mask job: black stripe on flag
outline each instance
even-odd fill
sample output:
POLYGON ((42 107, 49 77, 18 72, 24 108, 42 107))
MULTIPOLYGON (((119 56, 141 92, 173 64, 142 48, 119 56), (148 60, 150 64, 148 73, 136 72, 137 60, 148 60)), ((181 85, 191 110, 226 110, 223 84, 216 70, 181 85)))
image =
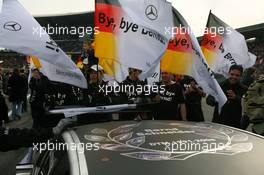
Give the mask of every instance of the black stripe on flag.
POLYGON ((96 0, 96 3, 109 4, 110 5, 119 6, 120 7, 121 6, 118 0, 96 0))

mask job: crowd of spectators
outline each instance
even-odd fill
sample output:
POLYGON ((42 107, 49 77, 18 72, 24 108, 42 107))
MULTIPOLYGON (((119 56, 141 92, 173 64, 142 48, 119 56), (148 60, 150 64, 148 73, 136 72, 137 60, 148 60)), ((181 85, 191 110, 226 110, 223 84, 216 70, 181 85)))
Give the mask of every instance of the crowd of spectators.
MULTIPOLYGON (((203 112, 201 108, 201 101, 206 95, 193 78, 189 77, 182 77, 177 80, 169 72, 161 72, 161 81, 156 84, 159 88, 158 92, 151 91, 149 94, 145 92, 146 87, 149 87, 145 81, 141 81, 139 77, 141 70, 130 68, 128 69, 129 75, 123 82, 117 84, 122 91, 117 93, 115 91, 108 94, 101 90, 102 87, 109 87, 113 88, 112 82, 105 81, 103 68, 98 65, 98 59, 94 55, 94 49, 91 41, 86 41, 80 48, 80 54, 83 59, 87 59, 87 66, 82 69, 86 77, 88 85, 88 89, 83 89, 62 83, 52 82, 37 69, 32 70, 32 76, 29 83, 29 86, 25 83, 28 79, 23 74, 25 70, 18 70, 17 68, 21 69, 23 65, 27 65, 25 56, 9 52, 1 52, 0 58, 3 68, 12 68, 12 74, 1 73, 3 98, 7 94, 12 107, 12 120, 20 119, 22 115, 23 104, 27 104, 26 96, 28 91, 27 87, 30 88, 31 96, 29 101, 31 105, 31 113, 33 120, 33 127, 36 128, 50 126, 49 122, 55 119, 47 120, 46 111, 60 106, 71 105, 99 106, 106 105, 134 103, 157 103, 152 117, 143 113, 138 114, 126 115, 130 120, 145 119, 156 119, 161 120, 165 119, 174 120, 204 121, 203 112), (16 85, 21 82, 20 89, 16 85), (129 89, 125 89, 128 85, 129 89), (130 88, 134 89, 133 92, 130 88)), ((228 99, 227 103, 224 105, 220 114, 219 113, 217 101, 213 97, 207 96, 207 104, 215 107, 213 122, 219 123, 239 128, 241 128, 242 109, 241 104, 241 98, 246 92, 248 87, 255 79, 255 73, 259 67, 247 70, 246 77, 243 78, 244 69, 238 65, 234 65, 230 68, 228 77, 220 85, 228 99)), ((254 46, 253 51, 260 53, 259 47, 264 46, 262 43, 261 46, 254 46)), ((257 64, 264 65, 259 61, 263 58, 258 55, 258 60, 257 64)), ((68 48, 70 45, 65 42, 68 48)), ((27 108, 24 106, 25 112, 27 108)), ((120 119, 123 119, 122 114, 120 119)))
POLYGON ((4 61, 2 66, 4 66, 2 67, 6 69, 17 68, 21 68, 25 66, 26 64, 27 66, 26 57, 26 56, 12 52, 6 51, 0 51, 0 60, 4 61))
POLYGON ((82 43, 82 41, 74 40, 57 40, 56 42, 58 45, 64 52, 69 53, 81 53, 82 43))
POLYGON ((264 58, 264 43, 258 43, 252 42, 254 43, 247 43, 248 45, 249 51, 258 56, 264 58))

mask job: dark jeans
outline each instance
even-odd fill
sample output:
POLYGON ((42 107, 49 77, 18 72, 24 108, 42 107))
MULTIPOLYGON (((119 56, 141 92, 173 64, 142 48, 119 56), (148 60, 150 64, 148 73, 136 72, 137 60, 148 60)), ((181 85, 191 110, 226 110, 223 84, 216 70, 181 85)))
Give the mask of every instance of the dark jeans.
POLYGON ((241 121, 241 129, 242 129, 246 130, 250 123, 249 117, 245 116, 242 116, 241 121))
POLYGON ((0 96, 0 124, 2 124, 3 119, 6 123, 9 122, 8 113, 8 108, 5 101, 4 97, 1 95, 0 96))
POLYGON ((37 105, 35 105, 31 104, 31 113, 33 121, 33 125, 32 128, 39 128, 41 127, 43 123, 42 122, 44 115, 45 112, 44 109, 37 105))

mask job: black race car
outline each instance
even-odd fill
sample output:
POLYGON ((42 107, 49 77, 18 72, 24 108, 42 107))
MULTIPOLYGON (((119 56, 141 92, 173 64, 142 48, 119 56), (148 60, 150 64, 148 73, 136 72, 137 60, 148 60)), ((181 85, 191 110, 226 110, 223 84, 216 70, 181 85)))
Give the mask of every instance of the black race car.
MULTIPOLYGON (((141 175, 145 174, 156 175, 173 175, 177 174, 184 175, 195 175, 199 174, 208 175, 264 175, 264 170, 263 166, 264 158, 264 141, 263 137, 246 131, 218 124, 201 122, 201 123, 174 121, 141 120, 143 121, 105 121, 95 122, 74 127, 64 132, 61 137, 40 145, 34 145, 34 157, 32 165, 17 165, 17 174, 22 173, 27 173, 35 175, 45 174, 54 175, 125 175, 141 175)), ((98 108, 98 113, 101 110, 106 110, 106 108, 98 108)))

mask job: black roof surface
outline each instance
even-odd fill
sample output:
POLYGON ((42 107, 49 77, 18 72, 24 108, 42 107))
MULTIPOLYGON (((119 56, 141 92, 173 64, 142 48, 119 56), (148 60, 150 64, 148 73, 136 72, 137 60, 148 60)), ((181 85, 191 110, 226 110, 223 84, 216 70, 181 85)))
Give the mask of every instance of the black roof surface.
POLYGON ((92 124, 78 127, 75 131, 79 138, 81 143, 101 144, 99 151, 85 151, 86 160, 89 172, 89 174, 97 175, 136 175, 141 175, 145 174, 158 175, 164 174, 169 175, 176 175, 174 174, 187 175, 197 174, 204 175, 247 175, 251 174, 258 175, 264 175, 264 170, 263 166, 264 158, 264 141, 263 137, 259 136, 233 128, 211 123, 198 123, 171 121, 143 121, 141 122, 131 121, 121 122, 112 122, 96 124, 92 124), (185 146, 180 149, 180 145, 184 145, 185 142, 185 146))

